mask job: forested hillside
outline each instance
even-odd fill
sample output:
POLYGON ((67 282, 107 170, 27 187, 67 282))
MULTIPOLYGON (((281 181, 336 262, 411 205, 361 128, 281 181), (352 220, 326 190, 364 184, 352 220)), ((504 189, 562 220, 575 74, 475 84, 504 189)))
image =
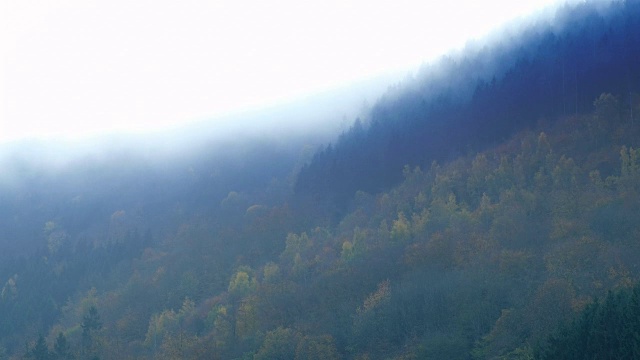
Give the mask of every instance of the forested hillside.
POLYGON ((368 118, 358 122, 335 143, 327 147, 300 173, 296 187, 299 200, 323 204, 329 212, 338 212, 341 216, 356 190, 375 192, 388 189, 403 179, 400 175, 403 165, 428 166, 433 161, 450 161, 461 155, 483 150, 504 141, 516 132, 533 127, 540 121, 553 121, 564 116, 589 111, 594 98, 604 91, 617 94, 630 112, 631 94, 640 91, 640 39, 637 35, 640 28, 640 4, 636 1, 620 1, 609 5, 586 3, 560 8, 552 18, 543 18, 522 28, 511 36, 497 36, 482 47, 470 45, 465 51, 445 57, 437 63, 423 68, 414 78, 389 91, 374 107, 368 118))
POLYGON ((186 152, 150 154, 125 148, 51 164, 51 147, 24 158, 19 151, 2 160, 0 191, 0 359, 562 359, 588 351, 602 359, 639 356, 638 289, 640 277, 640 80, 639 55, 640 3, 628 1, 606 5, 586 3, 560 9, 555 18, 526 29, 511 41, 478 50, 467 58, 445 60, 413 80, 392 89, 335 142, 312 155, 319 139, 256 136, 202 144, 186 152))

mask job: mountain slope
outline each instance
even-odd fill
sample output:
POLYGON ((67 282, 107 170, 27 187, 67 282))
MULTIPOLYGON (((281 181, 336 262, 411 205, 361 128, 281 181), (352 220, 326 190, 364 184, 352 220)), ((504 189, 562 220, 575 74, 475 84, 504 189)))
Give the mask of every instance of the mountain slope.
MULTIPOLYGON (((440 69, 427 70, 429 82, 416 81, 388 92, 365 121, 358 121, 336 144, 317 154, 301 174, 293 197, 293 178, 312 148, 308 138, 245 138, 242 142, 206 143, 189 154, 148 157, 126 151, 85 158, 61 167, 28 167, 17 160, 17 180, 1 190, 3 245, 12 250, 0 260, 0 358, 56 358, 157 359, 195 358, 208 359, 530 359, 561 323, 571 322, 589 304, 613 290, 630 288, 640 280, 640 224, 640 94, 628 92, 620 69, 608 69, 609 64, 627 64, 631 82, 639 68, 625 56, 637 50, 603 51, 603 58, 578 71, 579 87, 596 93, 589 99, 558 82, 545 93, 547 71, 561 42, 545 31, 529 33, 521 48, 513 44, 478 52, 474 58, 439 63, 440 69), (319 167, 317 182, 305 178, 319 167)), ((593 38, 582 30, 588 18, 598 29, 608 23, 612 34, 624 34, 639 23, 636 3, 615 3, 594 17, 596 6, 588 4, 561 10, 553 30, 574 42, 573 57, 593 38)), ((612 36, 614 44, 635 44, 636 37, 612 36)))
POLYGON ((406 167, 398 186, 374 196, 359 191, 352 209, 336 226, 302 228, 306 215, 292 212, 286 203, 270 206, 253 206, 237 194, 226 197, 220 205, 222 217, 182 214, 178 226, 149 241, 133 231, 114 236, 112 242, 74 249, 63 243, 56 249, 4 265, 3 276, 7 278, 0 301, 2 343, 10 354, 20 355, 27 339, 30 354, 38 350, 38 332, 51 349, 61 334, 75 355, 90 353, 105 358, 148 358, 267 359, 281 357, 308 360, 314 353, 324 359, 501 358, 531 358, 534 346, 554 332, 560 322, 569 322, 590 303, 611 289, 626 289, 640 280, 638 235, 640 231, 640 123, 619 115, 620 103, 614 95, 603 94, 596 99, 593 112, 558 119, 529 131, 522 131, 495 147, 423 170, 406 167), (92 311, 97 313, 102 327, 84 333, 92 311))
POLYGON ((623 103, 628 107, 631 101, 629 94, 640 91, 640 69, 637 64, 640 54, 640 4, 634 0, 607 4, 587 3, 559 8, 553 19, 544 19, 519 31, 517 37, 501 38, 480 49, 470 48, 457 56, 444 58, 438 63, 423 70, 415 79, 389 91, 374 107, 368 119, 357 123, 334 143, 316 155, 312 162, 300 172, 295 190, 300 199, 322 204, 330 211, 342 213, 357 190, 376 193, 400 182, 402 165, 427 166, 433 161, 444 161, 469 152, 481 150, 539 122, 589 110, 594 99, 603 91, 620 95, 623 103))

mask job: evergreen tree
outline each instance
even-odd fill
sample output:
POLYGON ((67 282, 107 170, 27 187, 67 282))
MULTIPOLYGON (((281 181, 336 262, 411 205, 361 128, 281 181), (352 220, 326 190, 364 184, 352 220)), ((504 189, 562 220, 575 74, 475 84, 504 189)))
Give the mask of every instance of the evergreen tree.
POLYGON ((25 357, 26 359, 43 360, 47 360, 52 359, 51 353, 50 353, 44 338, 41 334, 33 347, 27 353, 25 357))
POLYGON ((70 360, 74 358, 72 353, 70 345, 65 336, 61 331, 57 337, 54 346, 53 353, 53 357, 57 360, 70 360))
POLYGON ((102 327, 102 323, 99 315, 95 306, 91 306, 88 313, 84 317, 81 325, 82 329, 83 338, 90 337, 92 331, 96 330, 100 330, 102 327))
POLYGON ((102 328, 102 323, 96 307, 95 306, 91 306, 88 313, 84 315, 83 320, 81 324, 82 332, 82 338, 83 352, 85 356, 93 358, 98 358, 95 354, 96 350, 93 345, 94 341, 94 333, 102 328))
POLYGON ((640 286, 636 286, 633 290, 624 289, 616 292, 609 292, 604 302, 595 302, 586 308, 572 324, 563 326, 556 333, 549 336, 546 343, 539 345, 536 352, 537 358, 544 359, 640 359, 640 286))

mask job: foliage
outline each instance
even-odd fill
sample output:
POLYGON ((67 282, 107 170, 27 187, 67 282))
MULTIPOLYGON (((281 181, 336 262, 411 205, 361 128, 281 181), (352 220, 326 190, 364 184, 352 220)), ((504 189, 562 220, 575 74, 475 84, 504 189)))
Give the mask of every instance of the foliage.
POLYGON ((338 210, 343 216, 357 190, 373 193, 387 189, 402 182, 402 167, 406 165, 427 167, 434 161, 448 161, 470 151, 482 151, 525 129, 536 126, 538 122, 588 111, 595 102, 596 112, 588 121, 588 137, 593 144, 602 143, 602 137, 624 119, 633 118, 633 92, 639 92, 640 71, 635 60, 640 57, 636 26, 640 10, 634 1, 619 1, 602 8, 590 3, 560 8, 549 22, 560 26, 530 26, 515 39, 508 37, 478 49, 471 48, 457 56, 447 56, 431 66, 425 66, 420 73, 400 86, 391 88, 373 108, 366 122, 357 122, 334 143, 319 152, 309 164, 302 168, 296 184, 297 198, 305 204, 311 202, 328 213, 338 210), (624 100, 607 93, 600 95, 603 90, 626 95, 624 100))
MULTIPOLYGON (((496 63, 504 60, 508 67, 495 72, 496 81, 469 72, 476 60, 444 59, 439 70, 460 75, 460 80, 417 82, 390 91, 365 121, 358 121, 337 143, 319 152, 306 168, 298 160, 299 149, 281 150, 269 142, 223 160, 184 158, 164 172, 143 162, 116 164, 122 173, 80 181, 79 174, 102 174, 96 165, 84 163, 58 174, 62 180, 53 183, 52 176, 25 175, 25 189, 2 195, 0 225, 16 222, 5 229, 17 240, 40 245, 0 263, 0 357, 158 359, 196 358, 211 359, 400 359, 445 358, 505 359, 558 358, 587 342, 592 355, 609 349, 622 357, 636 357, 638 288, 627 290, 640 279, 637 261, 640 256, 640 134, 636 97, 617 90, 618 71, 605 80, 609 67, 628 60, 611 55, 613 49, 638 40, 624 37, 636 23, 637 5, 627 1, 595 15, 587 5, 576 5, 584 14, 566 20, 568 29, 529 35, 539 47, 520 50, 496 49, 496 63), (580 94, 561 92, 565 62, 584 82, 580 94), (601 50, 591 60, 582 55, 585 41, 601 50), (589 23, 596 27, 583 38, 580 34, 589 23), (631 22, 611 21, 615 13, 631 22), (295 186, 294 165, 302 171, 295 186)), ((637 76, 637 67, 625 67, 629 77, 637 76)), ((494 59, 482 51, 477 59, 494 59)))
POLYGON ((636 286, 631 289, 625 288, 614 292, 609 291, 603 302, 596 301, 586 307, 574 321, 564 325, 547 338, 545 342, 538 346, 536 351, 538 359, 631 359, 640 357, 640 287, 636 286))

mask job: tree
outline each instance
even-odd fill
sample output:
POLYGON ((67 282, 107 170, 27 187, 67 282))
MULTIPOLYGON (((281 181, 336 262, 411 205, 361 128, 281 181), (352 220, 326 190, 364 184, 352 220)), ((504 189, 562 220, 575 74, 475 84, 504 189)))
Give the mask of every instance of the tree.
POLYGON ((616 292, 609 292, 604 302, 596 302, 586 307, 578 318, 570 323, 566 323, 553 334, 548 337, 546 342, 539 345, 536 351, 538 359, 635 359, 640 358, 640 287, 636 286, 633 290, 623 289, 616 292))
POLYGON ((74 359, 71 349, 70 345, 65 336, 61 331, 59 333, 54 344, 53 353, 53 358, 57 360, 69 360, 74 359))
POLYGON ((258 285, 257 281, 255 277, 251 276, 253 271, 247 267, 241 267, 233 276, 229 283, 228 290, 231 297, 236 300, 239 300, 252 293, 256 290, 258 285))
POLYGON ((595 115, 599 120, 609 124, 618 122, 620 119, 620 103, 617 97, 609 93, 602 93, 594 102, 595 111, 595 115))
POLYGON ((102 328, 102 323, 96 307, 95 306, 91 306, 88 313, 84 317, 81 326, 82 330, 83 338, 91 335, 92 331, 99 330, 102 328))
POLYGON ((44 337, 40 335, 33 348, 28 351, 25 357, 28 359, 41 360, 48 360, 53 358, 46 344, 44 337))
POLYGON ((164 338, 162 345, 162 352, 156 357, 159 359, 166 359, 171 360, 178 359, 199 358, 196 354, 198 349, 196 349, 197 341, 197 336, 188 334, 185 330, 180 330, 174 334, 167 334, 164 338))
POLYGON ((83 352, 86 356, 91 357, 96 357, 96 352, 94 341, 94 334, 102 328, 102 323, 96 307, 92 305, 89 310, 88 313, 83 316, 83 320, 81 324, 82 332, 82 338, 83 352))
POLYGON ((627 148, 626 146, 622 146, 620 153, 621 163, 621 177, 638 177, 640 174, 640 149, 627 148))
POLYGON ((410 224, 406 218, 403 212, 398 212, 398 219, 393 221, 392 228, 390 234, 392 239, 396 241, 403 241, 409 238, 410 234, 410 224))
POLYGON ((296 349, 296 360, 330 360, 339 359, 339 357, 333 337, 329 335, 322 336, 304 336, 299 343, 296 349))
POLYGON ((264 340, 260 348, 254 357, 255 360, 260 360, 264 359, 275 360, 279 359, 284 360, 294 359, 296 352, 297 335, 292 329, 279 327, 267 333, 264 340))

